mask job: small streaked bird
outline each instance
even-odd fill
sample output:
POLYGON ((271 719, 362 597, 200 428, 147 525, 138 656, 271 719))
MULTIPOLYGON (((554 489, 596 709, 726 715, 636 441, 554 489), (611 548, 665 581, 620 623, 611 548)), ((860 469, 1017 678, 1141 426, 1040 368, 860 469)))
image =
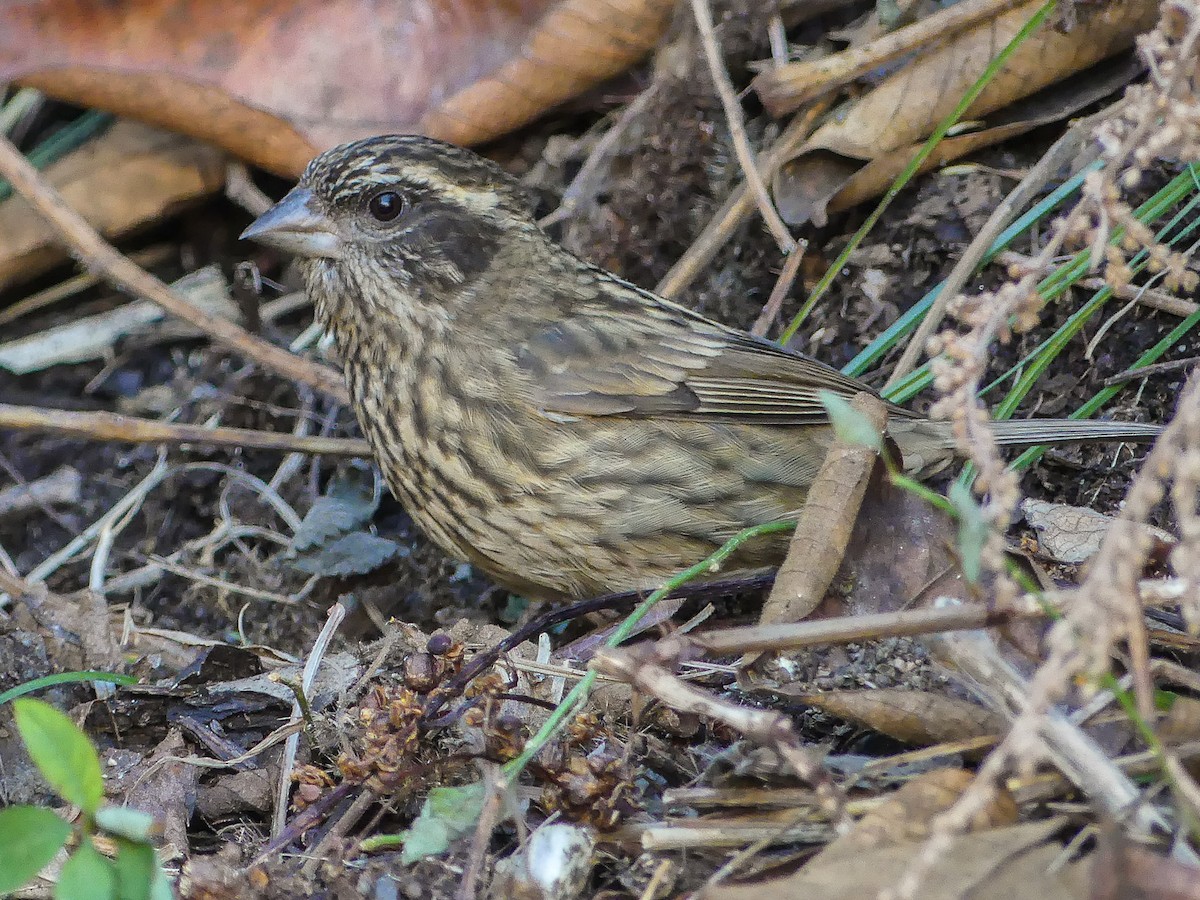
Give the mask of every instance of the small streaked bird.
MULTIPOLYGON (((705 318, 569 254, 537 227, 519 184, 497 166, 463 149, 418 136, 380 136, 332 148, 312 161, 296 188, 241 235, 300 256, 308 291, 342 358, 356 413, 391 489, 423 530, 449 554, 472 563, 501 585, 532 598, 563 599, 650 587, 703 557, 745 526, 786 518, 798 512, 833 435, 818 392, 828 390, 847 399, 869 388, 824 364, 705 318)), ((1017 445, 1153 438, 1154 425, 1094 421, 1024 420, 994 423, 999 442, 1017 445)), ((908 469, 919 472, 945 462, 953 453, 949 425, 892 405, 888 429, 908 469)), ((741 569, 779 563, 786 546, 786 535, 758 542, 733 561, 741 569)))

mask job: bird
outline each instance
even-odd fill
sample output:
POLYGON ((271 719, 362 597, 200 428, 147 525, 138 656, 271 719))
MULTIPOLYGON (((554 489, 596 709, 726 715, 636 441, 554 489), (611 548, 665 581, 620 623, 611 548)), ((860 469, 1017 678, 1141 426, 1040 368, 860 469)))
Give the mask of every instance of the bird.
MULTIPOLYGON (((355 413, 390 489, 420 528, 446 553, 479 569, 500 586, 528 598, 564 602, 653 587, 704 558, 743 528, 795 517, 834 437, 821 391, 849 399, 871 387, 819 361, 702 316, 567 252, 537 225, 525 188, 498 165, 463 148, 418 135, 383 135, 350 142, 315 156, 292 191, 244 230, 241 236, 296 255, 317 315, 341 357, 355 413)), ((994 421, 995 438, 1004 445, 1152 439, 1161 429, 1151 424, 1052 419, 994 421)), ((908 471, 925 472, 955 456, 951 425, 889 403, 887 432, 908 471)), ((727 566, 747 570, 779 564, 786 550, 786 534, 748 542, 727 566)))

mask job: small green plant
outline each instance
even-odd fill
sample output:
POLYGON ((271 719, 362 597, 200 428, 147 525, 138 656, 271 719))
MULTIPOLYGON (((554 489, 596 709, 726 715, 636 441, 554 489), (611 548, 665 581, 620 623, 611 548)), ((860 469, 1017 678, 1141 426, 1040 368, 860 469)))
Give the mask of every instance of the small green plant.
POLYGON ((157 860, 152 842, 154 823, 152 816, 137 811, 103 804, 103 779, 98 754, 84 733, 64 714, 47 703, 26 697, 13 701, 15 724, 30 756, 48 783, 64 801, 81 809, 80 825, 73 827, 49 808, 17 804, 0 810, 0 895, 5 895, 30 882, 70 840, 76 847, 62 868, 53 895, 60 900, 172 900, 171 887, 157 860), (117 845, 116 859, 110 859, 96 850, 91 837, 101 833, 117 845))

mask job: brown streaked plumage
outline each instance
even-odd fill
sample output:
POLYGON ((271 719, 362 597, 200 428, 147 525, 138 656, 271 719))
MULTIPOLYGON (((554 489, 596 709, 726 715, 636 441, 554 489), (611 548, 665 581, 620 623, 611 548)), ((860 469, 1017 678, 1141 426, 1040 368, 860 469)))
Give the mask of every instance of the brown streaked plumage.
MULTIPOLYGON (((383 136, 336 147, 313 160, 296 188, 243 234, 300 255, 319 319, 335 335, 358 415, 392 491, 431 538, 452 555, 469 561, 509 588, 534 597, 579 597, 657 585, 746 526, 784 518, 798 511, 832 436, 818 391, 850 397, 867 387, 827 366, 707 319, 584 262, 551 241, 534 223, 519 185, 495 165, 465 150, 417 136, 383 136)), ((1148 438, 1157 432, 1153 425, 1055 420, 996 422, 997 437, 1009 444, 1148 438)), ((946 460, 953 451, 948 426, 891 406, 889 430, 910 469, 921 470, 946 460)), ((754 546, 736 562, 752 567, 780 561, 786 538, 754 546)))

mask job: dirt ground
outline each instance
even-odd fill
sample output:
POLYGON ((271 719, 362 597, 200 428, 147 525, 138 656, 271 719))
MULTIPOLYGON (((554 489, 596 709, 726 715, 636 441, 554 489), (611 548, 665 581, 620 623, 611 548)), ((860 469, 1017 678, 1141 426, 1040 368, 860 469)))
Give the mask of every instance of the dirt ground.
MULTIPOLYGON (((369 573, 315 577, 290 565, 279 544, 262 536, 284 531, 279 514, 228 467, 270 483, 282 464, 278 452, 134 446, 0 430, 0 485, 35 481, 69 465, 83 476, 80 502, 0 519, 0 543, 18 572, 30 572, 123 498, 165 458, 174 469, 115 539, 107 566, 109 577, 141 569, 209 535, 217 521, 235 520, 247 534, 219 548, 184 549, 178 564, 228 582, 297 602, 243 595, 172 571, 106 598, 135 624, 304 657, 332 601, 343 597, 352 611, 333 648, 370 661, 384 621, 395 618, 425 635, 460 624, 511 626, 528 611, 468 568, 440 553, 418 532, 399 504, 385 495, 370 520, 371 532, 399 546, 393 558, 369 573)), ((722 112, 700 57, 690 71, 666 79, 642 116, 627 128, 598 194, 552 230, 568 247, 639 285, 653 286, 686 249, 741 178, 722 112)), ((836 366, 844 364, 943 277, 1013 181, 1001 172, 1019 172, 1036 160, 1060 131, 1052 125, 975 158, 980 167, 959 174, 923 176, 899 197, 814 311, 793 346, 836 366)), ((74 410, 112 410, 152 416, 177 409, 180 421, 201 422, 218 412, 224 425, 283 431, 294 428, 294 410, 304 410, 320 433, 357 436, 353 414, 255 369, 201 340, 126 341, 104 362, 61 366, 21 378, 0 370, 0 397, 6 402, 74 410)), ((589 779, 632 779, 627 802, 611 812, 624 824, 662 816, 664 790, 709 780, 768 783, 745 758, 752 753, 723 728, 659 723, 634 734, 625 721, 595 723, 585 758, 594 762, 589 779)), ((1136 305, 1113 323, 1093 352, 1087 346, 1107 314, 1096 318, 1056 361, 1018 415, 1059 416, 1069 413, 1178 322, 1178 318, 1136 305)), ((575 106, 488 149, 535 189, 543 213, 552 211, 590 144, 565 157, 561 153, 654 78, 649 64, 575 106)), ((124 250, 166 242, 172 254, 156 273, 169 279, 213 262, 237 284, 236 265, 250 258, 278 285, 296 286, 285 260, 235 240, 249 216, 225 199, 212 199, 137 237, 124 250)), ((755 320, 778 275, 779 251, 755 216, 713 261, 681 300, 713 318, 746 328, 755 320)), ((911 640, 890 640, 801 656, 793 660, 792 689, 944 685, 911 640)), ((1027 495, 1112 513, 1118 510, 1142 451, 1099 447, 1055 451, 1023 475, 1027 495)), ((379 885, 398 870, 391 858, 337 861, 317 871, 301 868, 299 856, 271 863, 253 886, 257 896, 389 896, 379 885)), ((627 842, 603 846, 592 889, 611 897, 641 897, 659 859, 674 860, 674 894, 701 883, 725 857, 719 852, 641 854, 627 842)), ((263 808, 230 804, 227 809, 188 817, 188 839, 195 855, 214 854, 205 873, 214 879, 253 858, 267 835, 263 808)), ((777 694, 765 704, 792 717, 805 739, 838 759, 896 753, 904 744, 777 694)), ((106 728, 95 714, 87 721, 102 748, 148 754, 168 732, 164 710, 144 699, 119 708, 106 728)), ((785 323, 867 212, 861 209, 835 217, 825 228, 804 227, 811 259, 782 311, 785 323)), ((1185 375, 1179 371, 1133 383, 1107 411, 1113 418, 1164 423, 1171 415, 1185 375)), ((276 488, 281 499, 302 515, 338 476, 359 471, 332 458, 306 458, 276 488)), ((452 897, 466 859, 467 848, 407 868, 390 896, 452 897)), ((398 830, 410 823, 427 786, 470 774, 466 763, 429 770, 379 809, 372 831, 398 830)), ((749 78, 746 62, 768 55, 762 22, 749 17, 721 30, 728 66, 740 88, 749 78)), ((7 340, 123 302, 101 286, 60 307, 3 328, 7 340)), ((596 809, 563 800, 568 748, 560 765, 536 772, 527 799, 542 805, 532 819, 596 809)), ((1048 309, 1039 327, 996 351, 992 369, 1000 374, 1054 330, 1073 310, 1073 297, 1048 309)), ((16 653, 9 642, 0 670, 0 689, 55 667, 46 652, 16 653)), ((63 563, 46 581, 52 593, 69 595, 87 586, 88 559, 63 563)), ((758 600, 742 597, 719 600, 715 616, 727 623, 750 621, 758 600)), ((264 335, 285 346, 309 323, 306 311, 267 326, 264 335)), ((779 130, 750 98, 748 130, 757 144, 779 130)), ((70 274, 67 268, 0 295, 1 308, 70 274)), ((463 750, 462 736, 432 738, 424 758, 463 750)), ((242 711, 240 746, 267 729, 248 708, 242 711)), ((498 857, 513 845, 516 831, 506 824, 487 848, 498 857)), ((338 738, 326 735, 321 752, 306 757, 319 768, 337 755, 338 738)), ((603 620, 594 617, 555 634, 559 643, 588 633, 603 620)), ((881 387, 899 353, 894 351, 866 380, 881 387)), ((251 304, 282 292, 273 282, 259 298, 239 284, 238 299, 251 304)), ((167 675, 169 661, 141 659, 140 673, 167 675)), ((85 700, 87 691, 63 689, 58 696, 66 705, 85 700)), ((1191 337, 1166 358, 1198 355, 1191 337)), ((1030 255, 1038 249, 1036 232, 1013 249, 1030 255)), ((10 800, 40 796, 30 785, 7 792, 10 800)), ((798 856, 780 850, 764 860, 786 866, 798 856)), ((278 196, 284 183, 263 176, 261 186, 278 196)), ((709 686, 731 687, 730 677, 710 674, 709 686)), ((70 112, 48 110, 44 129, 70 112)), ((997 282, 992 269, 972 289, 997 282)), ((218 780, 201 775, 200 790, 218 780)))

